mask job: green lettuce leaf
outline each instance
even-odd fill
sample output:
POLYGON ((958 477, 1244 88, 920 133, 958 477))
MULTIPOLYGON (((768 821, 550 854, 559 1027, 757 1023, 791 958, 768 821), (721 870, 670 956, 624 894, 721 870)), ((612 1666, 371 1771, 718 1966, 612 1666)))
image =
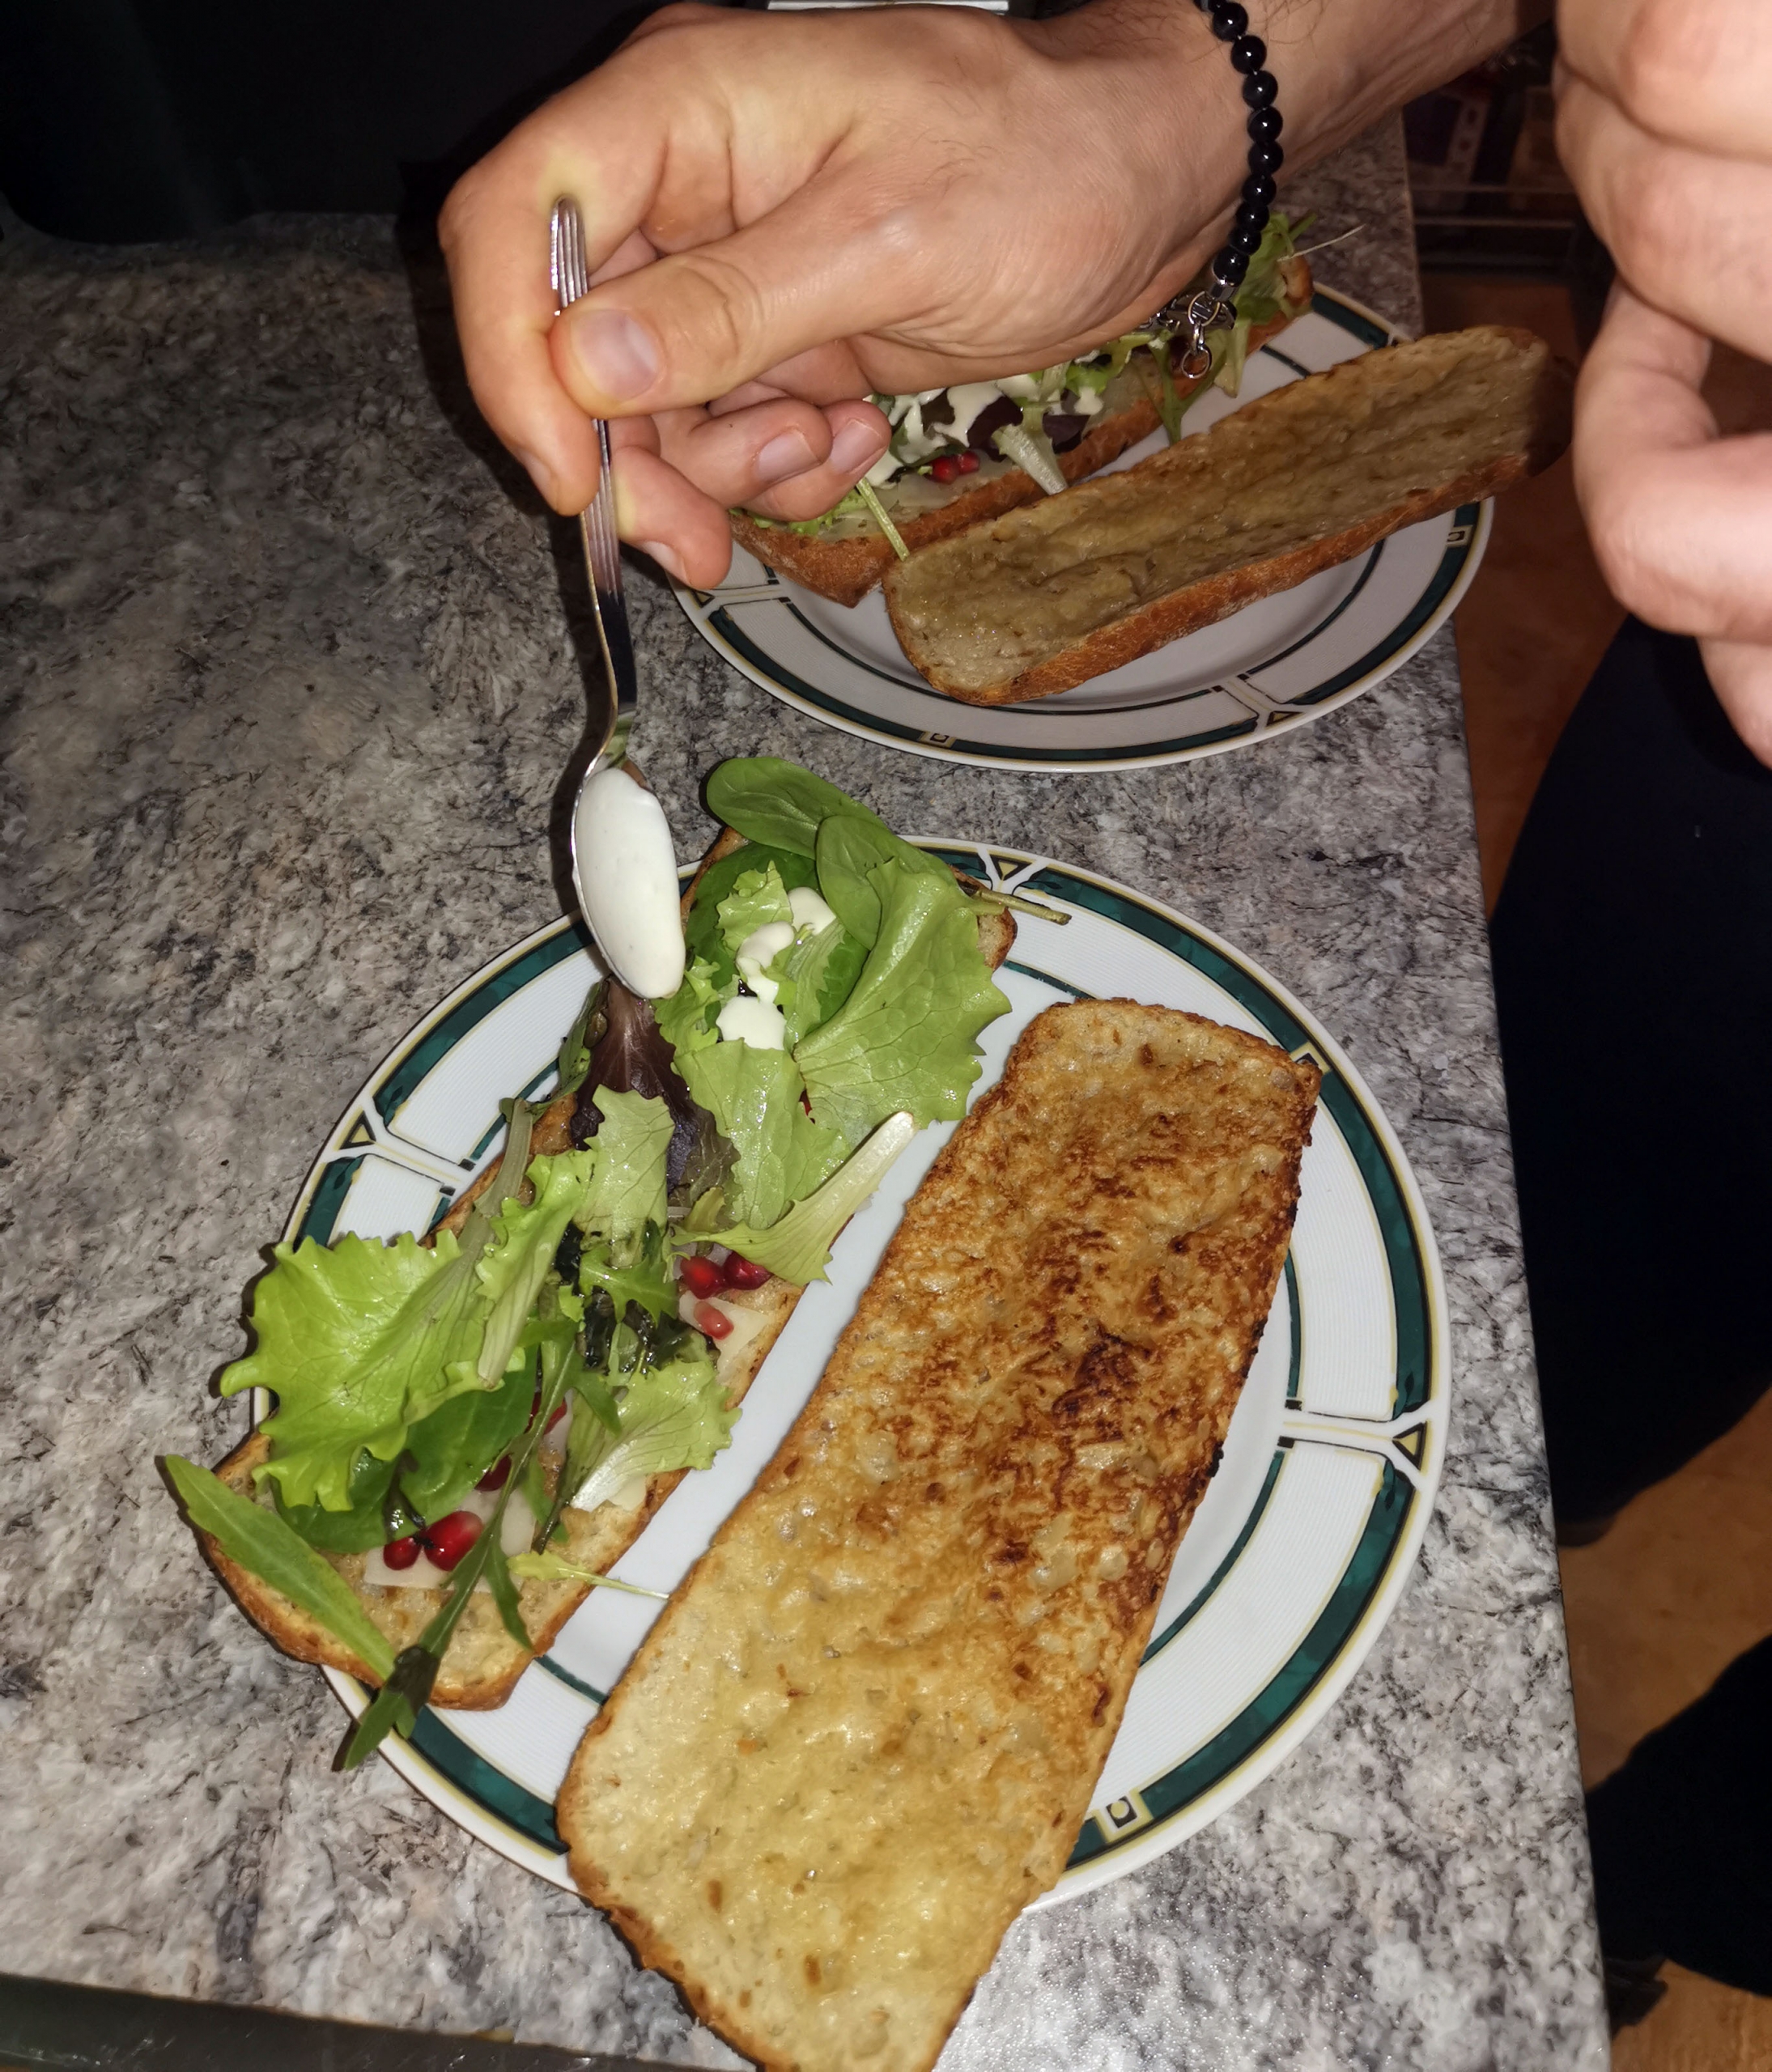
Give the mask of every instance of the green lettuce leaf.
POLYGON ((721 935, 727 949, 735 957, 750 936, 759 928, 774 922, 793 925, 793 915, 784 884, 773 864, 763 869, 747 871, 737 880, 731 892, 720 902, 717 910, 721 935))
POLYGON ((783 1279, 802 1285, 826 1277, 831 1246, 845 1224, 878 1185, 882 1178, 916 1133, 917 1125, 910 1114, 902 1111, 884 1121, 829 1178, 811 1195, 797 1202, 770 1228, 759 1231, 742 1224, 712 1233, 713 1238, 783 1279))
POLYGON ((799 766, 775 757, 733 758, 718 765, 708 779, 706 793, 709 810, 749 841, 812 857, 819 823, 833 813, 847 812, 875 819, 870 810, 830 783, 799 766))
POLYGON ((211 1535, 232 1559, 289 1599, 355 1654, 378 1679, 385 1679, 393 1667, 393 1652, 389 1641, 369 1619, 359 1597, 324 1556, 307 1545, 278 1514, 229 1488, 212 1473, 181 1457, 168 1457, 168 1473, 193 1523, 211 1535))
POLYGON ((601 1574, 552 1551, 529 1552, 510 1557, 507 1565, 510 1575, 521 1580, 569 1581, 605 1587, 661 1602, 668 1601, 669 1594, 629 1583, 601 1574))
POLYGON ((250 1322, 257 1341, 252 1352, 226 1369, 219 1386, 228 1395, 256 1386, 274 1392, 278 1408, 264 1425, 273 1456, 257 1475, 275 1481, 286 1503, 341 1510, 349 1507, 351 1471, 363 1448, 385 1463, 402 1452, 409 1426, 456 1394, 482 1386, 476 1371, 489 1304, 475 1270, 479 1259, 441 1231, 432 1249, 405 1233, 389 1245, 348 1234, 326 1248, 310 1240, 275 1247, 274 1265, 255 1288, 250 1322))
POLYGON ((664 1099, 597 1087, 593 1102, 602 1119, 589 1150, 595 1153, 594 1167, 573 1220, 583 1232, 611 1242, 618 1261, 636 1255, 648 1225, 663 1226, 666 1219, 667 1156, 674 1125, 670 1110, 664 1099))
POLYGON ((785 1017, 787 1047, 791 1051, 806 1034, 833 1016, 848 999, 865 964, 868 949, 838 921, 793 945, 778 962, 783 987, 777 1000, 785 1017))
POLYGON ((711 983, 724 989, 736 980, 733 952, 728 946, 720 928, 719 907, 747 872, 773 867, 788 890, 801 885, 816 886, 817 873, 810 849, 805 854, 749 843, 709 866, 699 877, 685 925, 686 944, 690 960, 703 960, 710 969, 711 983))
POLYGON ((787 1051, 756 1048, 742 1042, 723 1042, 711 1048, 678 1055, 677 1065, 695 1099, 713 1116, 719 1131, 734 1149, 734 1165, 723 1183, 725 1212, 761 1228, 774 1221, 790 1202, 809 1192, 842 1160, 848 1148, 839 1136, 807 1115, 801 1102, 806 1087, 794 1059, 787 1051))
MULTIPOLYGON (((453 1378, 467 1376, 466 1385, 496 1387, 509 1366, 567 1227, 581 1213, 594 1177, 611 1162, 600 1134, 593 1145, 583 1150, 535 1157, 526 1172, 535 1199, 526 1207, 514 1196, 503 1204, 495 1221, 493 1236, 475 1269, 489 1309, 477 1360, 458 1361, 448 1369, 453 1378)), ((670 1126, 666 1111, 665 1136, 668 1143, 670 1126)), ((662 1101, 647 1104, 664 1110, 662 1101)), ((663 1213, 661 1184, 660 1219, 663 1213)))
MULTIPOLYGON (((992 982, 980 947, 972 906, 950 874, 915 870, 894 860, 878 867, 869 877, 882 908, 878 939, 852 993, 839 1013, 801 1042, 793 1055, 810 1093, 814 1118, 852 1149, 890 1115, 907 1109, 920 1127, 934 1119, 958 1119, 979 1070, 975 1037, 988 1023, 1008 1011, 1009 1002, 992 982)), ((767 1221, 740 1208, 734 1219, 756 1225, 767 1221)))
POLYGON ((821 893, 849 933, 869 950, 876 945, 880 928, 881 902, 869 875, 882 864, 896 861, 909 872, 929 873, 954 887, 953 874, 937 859, 898 837, 880 822, 841 813, 828 818, 819 829, 816 853, 821 893))
POLYGON ((579 1286, 588 1298, 601 1290, 609 1295, 615 1318, 623 1317, 630 1303, 636 1305, 654 1320, 676 1313, 678 1298, 678 1286, 669 1261, 662 1221, 648 1226, 642 1247, 629 1264, 617 1265, 608 1242, 587 1246, 580 1259, 579 1286))
POLYGON ((634 1477, 710 1466, 716 1454, 728 1445, 738 1412, 728 1408, 712 1349, 700 1334, 685 1330, 674 1354, 631 1378, 619 1404, 619 1431, 612 1434, 601 1424, 574 1416, 573 1436, 577 1436, 580 1422, 594 1430, 595 1441, 581 1458, 582 1479, 571 1500, 579 1509, 593 1509, 634 1477))
POLYGON ((716 1025, 720 1009, 738 992, 738 981, 734 965, 724 983, 720 983, 713 964, 698 956, 688 964, 682 986, 668 1000, 654 1003, 655 1020, 659 1030, 675 1051, 708 1047, 720 1040, 716 1025))

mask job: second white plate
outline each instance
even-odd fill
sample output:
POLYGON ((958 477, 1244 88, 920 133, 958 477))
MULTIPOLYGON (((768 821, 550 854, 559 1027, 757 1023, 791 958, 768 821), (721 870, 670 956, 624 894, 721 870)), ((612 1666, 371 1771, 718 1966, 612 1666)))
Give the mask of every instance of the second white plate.
MULTIPOLYGON (((771 694, 844 731, 938 759, 1001 767, 1054 770, 1127 767, 1183 760, 1254 745, 1334 709, 1388 675, 1424 643, 1451 614, 1475 572, 1488 538, 1491 506, 1473 503, 1394 535, 1357 558, 1058 697, 1007 707, 972 707, 941 696, 915 673, 899 648, 878 589, 852 609, 834 604, 769 570, 737 547, 726 582, 709 592, 674 585, 686 615, 723 657, 771 694)), ((1382 318, 1345 297, 1319 288, 1312 309, 1251 359, 1237 399, 1214 388, 1194 405, 1183 422, 1191 435, 1273 388, 1394 342, 1400 334, 1382 318)), ((1162 447, 1158 432, 1112 465, 1128 467, 1162 447)))

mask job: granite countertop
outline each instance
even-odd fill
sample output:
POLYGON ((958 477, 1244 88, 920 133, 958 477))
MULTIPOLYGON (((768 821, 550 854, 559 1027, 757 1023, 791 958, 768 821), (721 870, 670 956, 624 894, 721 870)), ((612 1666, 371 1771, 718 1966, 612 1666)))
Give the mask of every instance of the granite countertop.
MULTIPOLYGON (((584 703, 555 564, 572 546, 475 418, 460 379, 439 269, 380 221, 278 219, 197 244, 107 253, 57 245, 9 223, 0 253, 0 810, 6 854, 0 1302, 8 1352, 0 1424, 7 1471, 0 1586, 0 1963, 12 1972, 712 2066, 737 2063, 593 1913, 466 1837, 382 1764, 334 1775, 339 1714, 321 1678, 268 1648, 204 1569, 153 1465, 165 1451, 217 1458, 246 1419, 210 1384, 242 1346, 240 1297, 317 1146, 366 1072, 421 1013, 499 949, 560 911, 544 830, 584 703)), ((1177 906, 1256 957, 1343 1039, 1397 1129, 1426 1194, 1450 1288, 1456 1395, 1449 1460, 1419 1568, 1381 1641, 1328 1719, 1263 1786, 1154 1866, 1013 1928, 942 2061, 950 2072, 1085 2068, 1600 2068, 1607 2059, 1577 1765, 1451 629, 1370 694, 1260 749, 1181 766, 1076 777, 997 773, 902 756, 831 730, 742 681, 700 641, 648 567, 629 580, 647 694, 644 753, 687 856, 705 842, 697 779, 721 755, 767 750, 810 762, 908 827, 948 829, 1086 864, 1177 906)), ((1358 220, 1365 234, 1320 255, 1321 274, 1410 326, 1419 313, 1396 128, 1387 125, 1302 182, 1329 236, 1358 220)))

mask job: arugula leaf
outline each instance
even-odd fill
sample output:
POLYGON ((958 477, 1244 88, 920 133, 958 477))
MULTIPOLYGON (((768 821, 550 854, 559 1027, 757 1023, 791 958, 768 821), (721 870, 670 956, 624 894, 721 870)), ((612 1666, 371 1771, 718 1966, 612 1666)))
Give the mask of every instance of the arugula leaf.
POLYGON ((847 1147, 838 1134, 807 1115, 801 1103, 806 1085, 793 1058, 785 1051, 758 1049, 743 1042, 730 1041, 678 1056, 678 1068, 695 1100, 712 1115, 720 1132, 733 1147, 736 1161, 723 1184, 728 1212, 759 1228, 773 1222, 791 1201, 811 1191, 843 1158, 847 1147))
POLYGON ((954 885, 952 873, 937 859, 903 841, 882 824, 852 815, 834 815, 822 824, 818 833, 816 855, 821 893, 849 933, 870 950, 878 938, 881 911, 880 897, 869 875, 885 862, 897 861, 910 871, 930 873, 954 885))
POLYGON ((501 1543, 496 1537, 487 1558, 484 1573, 491 1594, 508 1634, 526 1653, 533 1650, 534 1644, 523 1620, 517 1590, 511 1575, 501 1543))
POLYGON ((608 1242, 587 1246, 580 1257, 578 1284, 585 1295, 593 1297, 599 1289, 608 1293, 615 1318, 623 1318, 630 1305, 636 1305, 654 1320, 676 1313, 679 1294, 666 1251, 663 1218, 647 1225, 643 1243, 633 1259, 624 1266, 616 1264, 608 1242))
POLYGON ((603 1575, 552 1551, 525 1553, 511 1558, 508 1564, 509 1573, 524 1580, 570 1581, 605 1587, 661 1602, 668 1601, 668 1593, 651 1590, 603 1575))
MULTIPOLYGON (((889 1115, 907 1109, 919 1123, 960 1118, 979 1068, 975 1038, 986 1024, 1008 1011, 1009 1003, 991 981, 970 903, 950 874, 914 871, 895 860, 877 867, 869 879, 882 906, 879 938, 842 1010, 801 1042, 793 1055, 810 1093, 814 1117, 852 1148, 889 1115)), ((740 1208, 736 1220, 757 1225, 771 1221, 740 1208)))
POLYGON ((716 766, 707 780, 706 796, 710 812, 748 839, 812 857, 819 822, 833 813, 848 812, 871 818, 877 817, 838 788, 801 766, 775 757, 732 758, 716 766))
POLYGON ((347 1233, 329 1248, 311 1240, 275 1247, 273 1267, 255 1289, 250 1322, 257 1341, 253 1352, 228 1366, 219 1383, 225 1395, 261 1385, 275 1393, 278 1408, 263 1425, 273 1451, 257 1479, 275 1480, 285 1502, 342 1510, 349 1506, 351 1472, 363 1449, 380 1461, 393 1460, 403 1450, 408 1426, 461 1391, 481 1386, 473 1368, 481 1345, 487 1306, 474 1272, 478 1259, 445 1230, 428 1249, 406 1233, 388 1245, 347 1233))
POLYGON ((665 1100, 598 1086, 593 1100, 602 1120, 589 1149, 597 1155, 588 1190, 573 1219, 582 1231, 610 1241, 620 1261, 636 1252, 648 1224, 662 1227, 666 1220, 667 1155, 675 1124, 665 1100))
POLYGON ((713 1239, 787 1280, 802 1285, 827 1276, 830 1253, 836 1237, 916 1133, 917 1124, 910 1113, 903 1111, 885 1120, 821 1187, 790 1208, 776 1222, 762 1232, 741 1224, 712 1233, 713 1239))
POLYGON ((718 903, 717 912, 722 939, 734 958, 746 940, 757 928, 771 923, 784 923, 793 927, 793 912, 780 873, 772 864, 764 869, 747 871, 737 878, 731 892, 718 903))
POLYGON ((167 1471, 193 1523, 211 1535, 228 1556, 290 1599, 353 1651, 377 1677, 387 1678, 395 1659, 389 1642, 369 1619, 359 1598, 323 1556, 308 1546, 279 1515, 228 1487, 218 1476, 181 1457, 168 1456, 167 1471))

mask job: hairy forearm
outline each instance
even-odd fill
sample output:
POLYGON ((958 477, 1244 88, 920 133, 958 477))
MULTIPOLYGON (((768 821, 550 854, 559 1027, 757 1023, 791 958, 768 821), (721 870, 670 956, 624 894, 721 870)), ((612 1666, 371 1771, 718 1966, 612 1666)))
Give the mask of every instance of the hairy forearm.
MULTIPOLYGON (((1454 77, 1549 17, 1553 0, 1247 0, 1250 32, 1264 40, 1285 123, 1281 185, 1413 97, 1454 77)), ((1119 146, 1150 160, 1149 176, 1174 186, 1178 223, 1197 222, 1209 206, 1217 223, 1231 206, 1245 173, 1240 83, 1192 0, 1098 0, 1073 14, 1034 28, 1055 55, 1119 68, 1129 125, 1141 141, 1119 146)), ((1198 260, 1202 236, 1194 233, 1173 256, 1177 263, 1198 260)))

